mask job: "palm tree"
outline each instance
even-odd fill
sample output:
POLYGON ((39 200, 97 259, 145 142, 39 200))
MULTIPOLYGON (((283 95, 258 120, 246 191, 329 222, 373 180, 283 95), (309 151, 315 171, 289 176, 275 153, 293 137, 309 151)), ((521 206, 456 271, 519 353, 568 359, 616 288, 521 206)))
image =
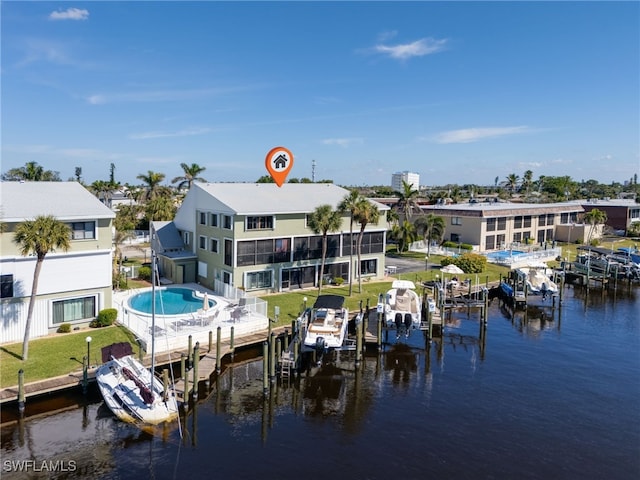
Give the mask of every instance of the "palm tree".
POLYGON ((360 223, 360 231, 358 236, 357 255, 357 273, 358 277, 359 293, 362 293, 361 278, 361 259, 362 241, 367 224, 372 223, 377 223, 379 221, 380 213, 378 207, 367 199, 362 196, 356 205, 356 206, 353 218, 354 218, 360 223))
POLYGON ((47 216, 37 216, 34 220, 27 220, 17 225, 13 240, 18 246, 21 256, 27 256, 31 254, 36 254, 36 265, 34 271, 33 281, 26 323, 22 352, 22 360, 26 361, 28 357, 28 346, 30 330, 37 293, 38 282, 39 276, 45 256, 56 249, 60 249, 66 252, 70 247, 71 232, 68 226, 54 217, 47 214, 47 216))
POLYGON ((146 175, 142 174, 138 175, 136 178, 144 182, 145 183, 144 190, 141 200, 146 201, 154 198, 157 196, 161 195, 163 188, 160 184, 165 178, 165 173, 155 172, 149 170, 146 175))
MULTIPOLYGON (((345 196, 338 206, 338 210, 342 213, 350 212, 350 235, 349 239, 350 243, 350 270, 353 266, 353 225, 355 220, 354 215, 357 210, 362 197, 356 189, 350 191, 350 193, 345 196)), ((352 293, 353 275, 349 274, 349 297, 352 293)), ((358 272, 359 268, 357 268, 358 272)))
POLYGON ((415 240, 416 234, 415 228, 413 224, 407 220, 403 220, 405 221, 401 224, 396 225, 392 228, 391 233, 392 238, 398 242, 398 250, 400 254, 404 251, 405 247, 415 240))
POLYGON ((530 170, 526 170, 523 175, 522 182, 522 187, 524 188, 526 197, 528 197, 530 193, 533 183, 533 172, 530 170))
POLYGON ((590 227, 587 242, 587 244, 590 244, 596 225, 604 224, 607 220, 607 213, 596 208, 595 208, 587 212, 584 216, 584 222, 590 225, 590 227))
POLYGON ((430 248, 431 240, 441 241, 444 235, 446 226, 443 218, 431 213, 425 216, 418 217, 414 223, 417 233, 421 233, 427 245, 427 256, 430 256, 430 248))
POLYGON ((24 167, 20 167, 11 169, 2 175, 2 180, 9 181, 60 181, 59 172, 48 170, 44 170, 44 168, 35 161, 31 161, 26 163, 24 167))
POLYGON ((179 176, 172 179, 171 183, 175 183, 179 182, 177 186, 177 190, 182 190, 186 186, 188 191, 191 187, 194 181, 206 182, 206 179, 199 176, 207 167, 202 167, 195 163, 189 165, 185 163, 181 163, 180 165, 184 172, 184 176, 179 176))
POLYGON ((327 236, 329 232, 334 232, 339 230, 341 225, 341 213, 337 210, 334 211, 330 205, 321 205, 314 210, 309 216, 308 221, 309 228, 316 234, 322 235, 322 252, 320 274, 318 285, 318 294, 321 294, 324 273, 324 269, 327 249, 327 236))
POLYGON ((420 211, 420 206, 416 201, 420 191, 412 189, 412 184, 402 180, 402 191, 396 192, 399 197, 395 207, 398 211, 403 212, 404 220, 408 220, 414 211, 420 211))
POLYGON ((514 173, 510 173, 506 178, 505 185, 509 190, 512 197, 515 192, 518 185, 519 180, 519 176, 514 173))

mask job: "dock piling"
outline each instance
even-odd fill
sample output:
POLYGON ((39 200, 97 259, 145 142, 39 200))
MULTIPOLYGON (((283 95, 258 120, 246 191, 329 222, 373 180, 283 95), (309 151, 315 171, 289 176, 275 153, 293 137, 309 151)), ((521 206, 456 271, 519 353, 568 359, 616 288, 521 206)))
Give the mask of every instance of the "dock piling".
POLYGON ((199 342, 196 342, 193 352, 193 397, 196 401, 198 397, 198 382, 199 378, 198 375, 199 351, 199 342))
POLYGON ((216 374, 220 374, 221 369, 220 365, 221 355, 221 328, 219 325, 217 328, 216 349, 216 362, 215 366, 216 370, 216 374))
POLYGON ((19 412, 21 416, 24 414, 25 408, 25 400, 24 377, 24 370, 20 369, 18 373, 18 404, 19 412))

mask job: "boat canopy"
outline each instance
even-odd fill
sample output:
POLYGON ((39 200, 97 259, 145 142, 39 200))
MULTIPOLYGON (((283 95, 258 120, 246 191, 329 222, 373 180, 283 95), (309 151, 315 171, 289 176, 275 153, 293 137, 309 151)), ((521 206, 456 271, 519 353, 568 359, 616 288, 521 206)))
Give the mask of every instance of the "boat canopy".
POLYGON ((102 362, 106 363, 111 360, 112 357, 118 359, 119 359, 125 356, 132 355, 133 351, 130 343, 126 342, 119 342, 103 347, 101 351, 102 358, 102 362))
POLYGON ((395 289, 415 289, 415 286, 413 282, 409 280, 394 280, 392 284, 392 288, 395 289))
POLYGON ((316 300, 314 304, 313 308, 316 309, 324 308, 337 310, 343 308, 345 297, 338 295, 320 295, 316 300))

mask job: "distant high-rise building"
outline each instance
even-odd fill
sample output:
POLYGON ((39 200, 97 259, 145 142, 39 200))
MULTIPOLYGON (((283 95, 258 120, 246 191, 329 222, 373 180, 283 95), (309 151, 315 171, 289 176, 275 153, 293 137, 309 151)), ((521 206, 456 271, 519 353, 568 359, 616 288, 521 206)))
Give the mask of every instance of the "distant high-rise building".
POLYGON ((402 183, 403 181, 410 184, 414 190, 419 190, 419 177, 420 177, 418 173, 414 173, 407 171, 393 173, 392 175, 391 186, 393 190, 398 191, 402 191, 402 183))

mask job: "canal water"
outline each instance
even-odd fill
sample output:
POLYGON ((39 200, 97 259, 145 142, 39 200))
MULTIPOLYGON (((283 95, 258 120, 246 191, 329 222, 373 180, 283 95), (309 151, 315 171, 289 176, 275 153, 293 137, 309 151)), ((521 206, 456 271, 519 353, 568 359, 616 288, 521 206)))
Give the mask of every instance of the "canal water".
MULTIPOLYGON (((50 400, 48 408, 32 404, 29 418, 2 424, 2 479, 27 478, 171 479, 198 478, 251 479, 347 478, 362 479, 640 479, 640 302, 638 289, 619 288, 614 292, 567 287, 562 309, 534 309, 513 314, 493 301, 484 337, 478 312, 457 311, 448 320, 443 336, 427 345, 420 333, 396 340, 393 332, 383 353, 370 352, 357 367, 351 352, 321 366, 310 368, 286 385, 276 385, 265 397, 262 387, 262 363, 240 355, 178 425, 147 432, 115 420, 92 389, 86 399, 80 394, 50 400), (35 415, 37 409, 57 411, 35 415)), ((3 422, 11 415, 3 412, 3 422)))

